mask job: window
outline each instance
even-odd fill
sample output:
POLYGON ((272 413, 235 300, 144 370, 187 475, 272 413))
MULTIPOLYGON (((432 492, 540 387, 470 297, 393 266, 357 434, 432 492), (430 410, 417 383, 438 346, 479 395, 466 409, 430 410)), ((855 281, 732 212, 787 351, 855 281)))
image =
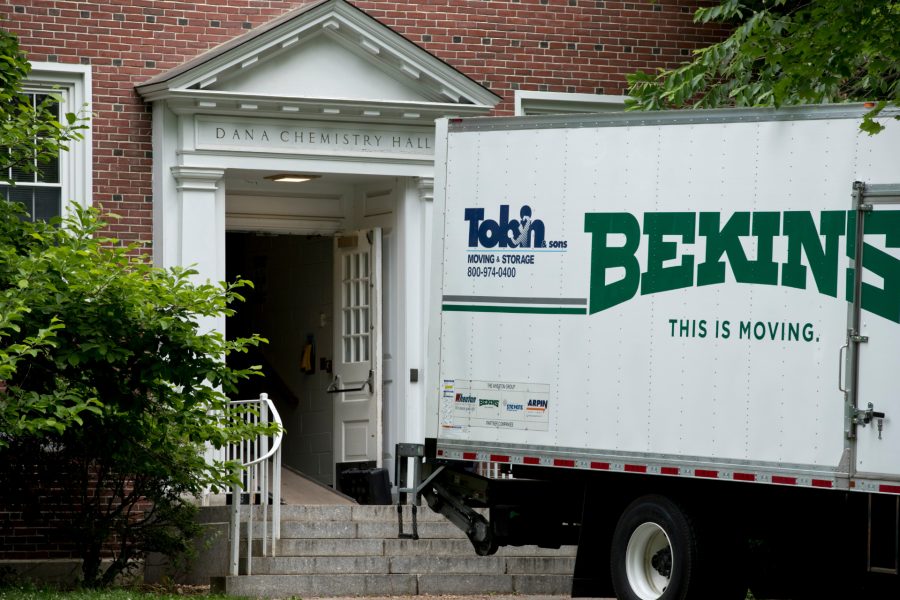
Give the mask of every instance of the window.
MULTIPOLYGON (((85 139, 67 144, 69 149, 52 162, 41 164, 41 174, 27 173, 13 167, 7 175, 16 182, 16 186, 0 185, 0 192, 11 201, 22 203, 33 218, 45 220, 65 214, 68 204, 73 201, 84 206, 91 205, 91 132, 90 128, 80 131, 85 139)), ((90 114, 91 73, 90 66, 32 62, 32 70, 23 90, 35 106, 49 97, 57 98, 58 103, 55 107, 58 119, 62 120, 67 112, 90 114)))
POLYGON ((344 363, 370 362, 370 310, 369 291, 370 283, 369 266, 370 256, 369 251, 344 254, 342 269, 342 298, 341 302, 343 323, 342 334, 344 357, 344 363))
POLYGON ((624 110, 626 96, 621 96, 597 94, 588 94, 516 90, 515 95, 515 112, 516 116, 535 115, 592 113, 624 110))
MULTIPOLYGON (((0 184, 0 191, 7 200, 22 204, 32 220, 48 220, 62 214, 62 188, 60 180, 60 156, 48 162, 44 162, 38 165, 35 158, 33 166, 39 166, 40 172, 34 172, 24 169, 21 165, 10 167, 5 175, 15 182, 15 186, 0 184)), ((61 118, 59 98, 43 93, 26 91, 26 95, 32 107, 36 107, 49 100, 52 112, 57 120, 61 118)))

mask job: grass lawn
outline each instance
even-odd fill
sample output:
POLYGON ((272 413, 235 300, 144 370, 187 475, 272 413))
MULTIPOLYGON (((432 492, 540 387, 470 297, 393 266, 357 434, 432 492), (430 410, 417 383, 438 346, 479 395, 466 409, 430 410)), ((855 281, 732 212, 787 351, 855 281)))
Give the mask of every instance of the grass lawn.
POLYGON ((187 599, 204 600, 234 600, 236 598, 217 594, 210 594, 207 588, 179 588, 175 590, 128 589, 90 590, 84 590, 64 591, 21 586, 0 588, 0 600, 183 600, 187 599))

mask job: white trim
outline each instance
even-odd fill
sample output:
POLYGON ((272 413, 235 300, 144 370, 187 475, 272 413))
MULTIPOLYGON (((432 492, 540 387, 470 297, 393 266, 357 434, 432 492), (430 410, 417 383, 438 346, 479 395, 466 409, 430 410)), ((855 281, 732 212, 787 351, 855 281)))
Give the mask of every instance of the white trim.
POLYGON ((627 96, 621 95, 570 93, 533 91, 529 90, 516 90, 514 98, 516 116, 551 114, 591 113, 607 111, 617 111, 624 110, 627 96))
MULTIPOLYGON (((91 115, 92 88, 92 74, 90 66, 69 64, 41 62, 31 62, 32 69, 23 86, 24 90, 29 91, 56 92, 62 96, 62 114, 69 112, 91 115)), ((62 214, 66 215, 69 202, 73 201, 82 206, 89 206, 93 204, 92 171, 92 126, 88 122, 88 127, 81 131, 83 139, 69 144, 69 151, 62 154, 60 158, 60 180, 62 184, 62 214)))

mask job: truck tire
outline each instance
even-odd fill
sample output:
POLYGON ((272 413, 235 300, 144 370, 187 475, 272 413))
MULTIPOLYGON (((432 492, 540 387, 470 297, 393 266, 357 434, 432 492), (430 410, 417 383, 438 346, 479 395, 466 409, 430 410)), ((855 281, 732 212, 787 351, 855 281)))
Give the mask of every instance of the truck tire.
POLYGON ((657 495, 647 495, 634 500, 624 511, 614 531, 611 547, 611 577, 618 600, 729 600, 746 597, 746 586, 738 585, 740 578, 736 573, 721 570, 715 566, 721 562, 717 557, 718 549, 711 544, 706 548, 698 542, 698 529, 680 506, 668 498, 657 495), (702 553, 708 547, 709 553, 702 553))

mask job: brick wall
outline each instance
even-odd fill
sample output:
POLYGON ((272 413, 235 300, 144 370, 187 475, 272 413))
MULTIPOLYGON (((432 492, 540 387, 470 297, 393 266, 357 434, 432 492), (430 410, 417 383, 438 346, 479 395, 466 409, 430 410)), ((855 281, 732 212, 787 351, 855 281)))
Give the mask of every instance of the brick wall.
POLYGON ((625 92, 625 75, 639 69, 653 70, 659 67, 670 67, 684 61, 693 49, 721 39, 721 30, 693 25, 693 13, 698 5, 697 1, 621 2, 590 0, 525 0, 478 2, 454 0, 427 3, 358 1, 355 5, 503 97, 497 114, 512 114, 514 90, 524 90, 617 95, 625 92))
MULTIPOLYGON (((0 481, 5 482, 0 488, 0 560, 64 559, 80 555, 81 543, 77 531, 84 526, 82 493, 89 502, 97 503, 94 510, 100 513, 113 510, 121 504, 121 498, 135 490, 129 480, 114 494, 115 487, 107 483, 118 480, 114 474, 104 473, 104 483, 99 483, 96 469, 89 468, 57 447, 41 449, 39 444, 29 443, 22 445, 13 444, 0 455, 0 481), (41 461, 31 460, 39 454, 43 456, 41 461)), ((127 514, 130 520, 139 519, 152 505, 140 499, 127 514)), ((113 533, 106 548, 106 556, 113 556, 118 539, 113 533)), ((0 582, 5 574, 0 571, 0 582)))
MULTIPOLYGON (((93 136, 94 200, 124 218, 110 227, 116 237, 150 242, 152 227, 151 166, 152 160, 150 110, 135 93, 133 86, 301 5, 301 0, 122 0, 103 2, 48 0, 12 0, 0 7, 1 25, 17 33, 31 60, 91 65, 93 77, 93 136)), ((624 92, 626 72, 673 65, 687 57, 691 49, 715 40, 721 31, 694 26, 691 19, 697 1, 619 2, 596 0, 538 0, 502 1, 438 0, 419 2, 367 0, 354 2, 358 7, 503 97, 496 114, 511 114, 514 90, 617 94, 624 92)))

